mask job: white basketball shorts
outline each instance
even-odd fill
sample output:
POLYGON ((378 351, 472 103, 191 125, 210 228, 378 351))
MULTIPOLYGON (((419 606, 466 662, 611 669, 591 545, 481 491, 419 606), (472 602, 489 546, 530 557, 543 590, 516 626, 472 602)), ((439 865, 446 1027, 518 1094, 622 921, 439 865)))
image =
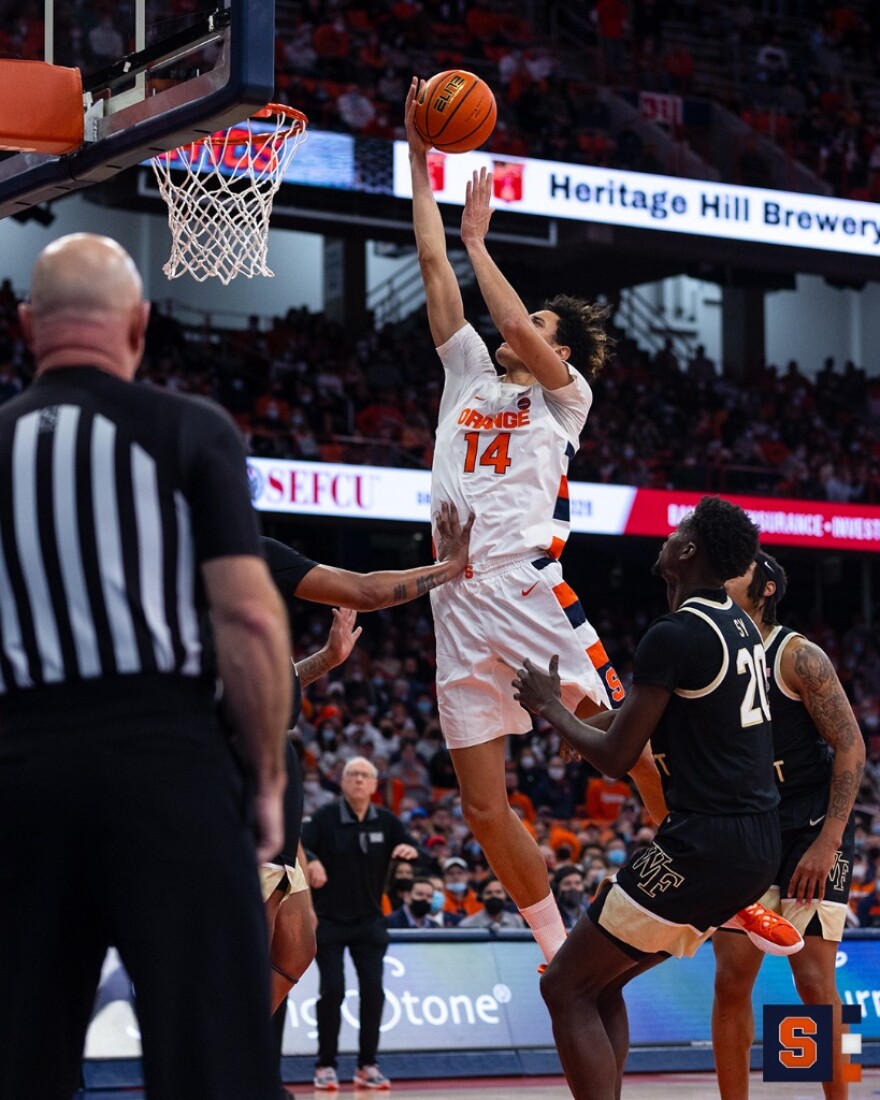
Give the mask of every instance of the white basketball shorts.
POLYGON ((529 732, 532 718, 513 698, 512 680, 527 656, 540 668, 547 668, 551 657, 558 653, 563 702, 572 712, 586 695, 603 708, 619 706, 625 693, 597 635, 572 589, 564 582, 560 564, 548 556, 504 562, 481 571, 477 565, 431 593, 436 641, 438 705, 442 729, 448 746, 454 749, 484 743, 508 734, 529 732))

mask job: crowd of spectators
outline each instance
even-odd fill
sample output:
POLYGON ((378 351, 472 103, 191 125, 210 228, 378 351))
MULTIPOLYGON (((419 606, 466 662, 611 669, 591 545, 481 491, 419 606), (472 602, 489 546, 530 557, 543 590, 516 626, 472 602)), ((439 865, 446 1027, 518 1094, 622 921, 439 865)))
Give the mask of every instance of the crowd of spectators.
MULTIPOLYGON (((880 198, 880 117, 873 91, 880 88, 880 10, 867 0, 726 0, 592 0, 585 4, 518 5, 512 0, 377 0, 369 5, 328 0, 292 0, 279 8, 275 49, 277 98, 303 109, 315 127, 386 139, 402 137, 402 103, 411 76, 457 67, 473 69, 485 77, 496 92, 500 120, 487 148, 497 155, 525 155, 635 170, 677 172, 675 155, 662 165, 632 124, 615 123, 599 91, 603 87, 650 90, 684 97, 703 96, 739 114, 757 135, 770 138, 842 195, 873 200, 880 198), (699 43, 718 44, 707 54, 699 43)), ((133 4, 74 3, 57 10, 68 13, 68 25, 55 25, 56 61, 93 72, 132 50, 133 4)), ((41 4, 0 2, 0 56, 40 58, 44 44, 41 4)), ((184 25, 206 6, 193 0, 165 0, 147 5, 151 39, 156 26, 164 36, 184 25)), ((767 166, 756 144, 745 141, 738 153, 734 182, 766 183, 767 166)), ((713 159, 711 140, 700 146, 700 155, 713 159)), ((679 126, 674 138, 686 144, 689 130, 679 126)))
MULTIPOLYGON (((814 376, 808 376, 793 360, 781 368, 769 363, 744 382, 725 377, 699 346, 691 356, 677 356, 670 340, 654 356, 621 336, 611 362, 594 383, 594 405, 569 473, 572 480, 650 487, 713 491, 875 504, 880 502, 880 382, 850 362, 840 365, 827 358, 814 376)), ((429 469, 443 378, 423 325, 417 321, 354 333, 324 317, 301 309, 265 322, 255 316, 244 330, 189 330, 154 309, 141 379, 152 384, 211 396, 232 411, 254 456, 429 469)), ((0 401, 19 391, 29 377, 29 363, 17 326, 15 294, 8 280, 0 284, 0 401)))
POLYGON ((803 18, 786 22, 757 15, 747 3, 729 8, 723 28, 738 75, 729 104, 755 131, 776 141, 789 155, 808 167, 838 195, 870 201, 880 201, 880 103, 877 98, 880 57, 880 12, 875 4, 833 0, 827 3, 793 4, 803 18))

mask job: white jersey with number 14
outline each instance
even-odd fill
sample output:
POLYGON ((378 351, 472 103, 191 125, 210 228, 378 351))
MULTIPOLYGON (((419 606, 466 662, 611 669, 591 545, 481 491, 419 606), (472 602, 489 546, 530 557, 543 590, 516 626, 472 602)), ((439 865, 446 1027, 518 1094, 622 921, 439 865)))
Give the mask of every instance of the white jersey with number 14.
POLYGON ((570 367, 571 384, 549 391, 536 383, 530 386, 513 385, 500 380, 483 339, 467 324, 437 350, 445 369, 445 384, 440 407, 432 479, 432 499, 435 509, 442 500, 455 505, 463 521, 472 511, 476 517, 470 541, 470 561, 484 565, 512 557, 543 553, 559 558, 570 528, 567 470, 592 403, 592 392, 585 378, 570 367))

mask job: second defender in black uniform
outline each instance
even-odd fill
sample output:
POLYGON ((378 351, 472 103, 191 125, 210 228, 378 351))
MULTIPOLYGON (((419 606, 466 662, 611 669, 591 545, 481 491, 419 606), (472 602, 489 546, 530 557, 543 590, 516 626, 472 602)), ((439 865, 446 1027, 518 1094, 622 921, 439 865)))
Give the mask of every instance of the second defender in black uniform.
MULTIPOLYGON (((841 1005, 836 983, 836 958, 845 923, 852 875, 854 832, 851 810, 860 786, 865 760, 865 745, 847 697, 825 652, 800 634, 778 623, 776 609, 788 583, 780 563, 761 550, 745 574, 726 583, 728 594, 752 617, 762 635, 769 672, 769 697, 772 715, 775 778, 779 790, 782 857, 773 885, 761 901, 768 909, 779 911, 793 923, 806 940, 803 951, 789 960, 799 997, 806 1004, 841 1005)), ((721 1100, 744 1100, 748 1097, 749 1053, 755 1035, 751 993, 764 957, 743 936, 724 931, 713 937, 716 965, 713 1041, 721 1100)), ((845 1100, 849 1088, 836 1071, 836 1080, 823 1084, 826 1100, 845 1100)), ((835 1050, 840 1050, 839 1019, 835 1021, 835 1050)))
POLYGON ((598 895, 545 972, 540 988, 551 1014, 556 1043, 568 1082, 577 1100, 614 1100, 618 1097, 629 1043, 623 988, 633 977, 671 956, 692 955, 714 930, 762 895, 772 880, 780 854, 770 721, 761 637, 751 620, 724 592, 723 582, 744 572, 758 549, 758 530, 741 509, 719 498, 705 497, 663 545, 655 569, 666 581, 670 613, 653 623, 644 636, 635 654, 633 687, 620 709, 583 723, 564 709, 559 696, 555 657, 548 676, 527 662, 514 683, 519 701, 554 724, 570 746, 607 775, 624 775, 650 739, 663 781, 669 811, 652 844, 632 857, 598 895))

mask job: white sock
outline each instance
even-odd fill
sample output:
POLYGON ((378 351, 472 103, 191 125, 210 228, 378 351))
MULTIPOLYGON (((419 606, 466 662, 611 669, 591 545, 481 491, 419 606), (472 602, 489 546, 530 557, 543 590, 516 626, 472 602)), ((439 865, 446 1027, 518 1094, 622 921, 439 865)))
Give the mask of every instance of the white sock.
POLYGON ((555 954, 565 941, 567 934, 552 892, 543 900, 519 911, 531 930, 548 963, 552 960, 555 954))

